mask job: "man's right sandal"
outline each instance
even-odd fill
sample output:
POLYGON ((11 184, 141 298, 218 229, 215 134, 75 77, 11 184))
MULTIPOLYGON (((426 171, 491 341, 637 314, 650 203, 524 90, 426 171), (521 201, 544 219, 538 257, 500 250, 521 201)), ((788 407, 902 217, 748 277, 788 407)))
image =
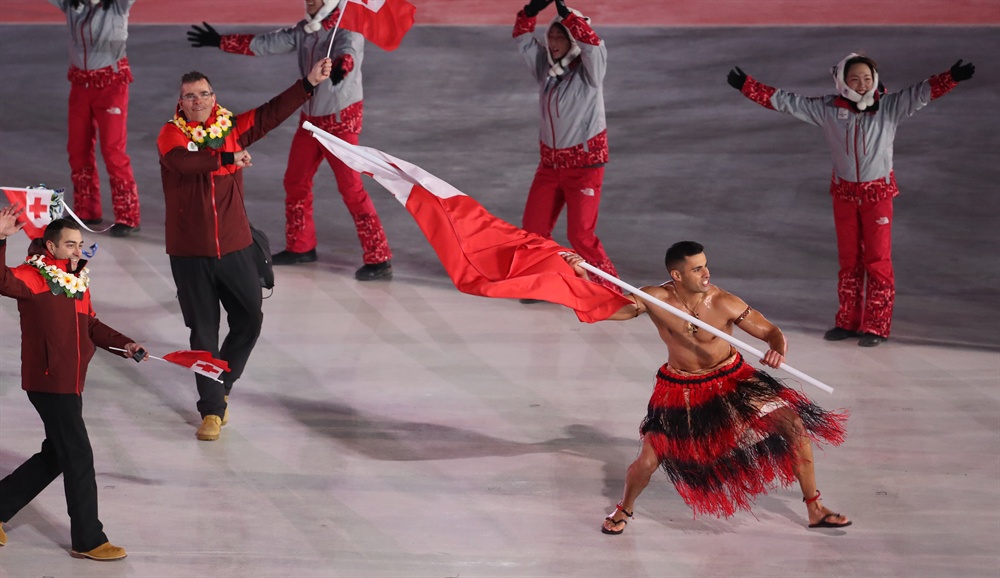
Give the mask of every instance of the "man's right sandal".
MULTIPOLYGON (((622 504, 620 501, 616 506, 615 511, 610 515, 606 517, 605 521, 611 521, 613 525, 622 524, 627 525, 628 521, 625 519, 615 521, 612 517, 620 510, 627 518, 634 519, 633 513, 624 509, 622 504)), ((602 533, 612 535, 620 535, 624 530, 625 526, 618 530, 610 530, 606 525, 602 523, 602 533)))

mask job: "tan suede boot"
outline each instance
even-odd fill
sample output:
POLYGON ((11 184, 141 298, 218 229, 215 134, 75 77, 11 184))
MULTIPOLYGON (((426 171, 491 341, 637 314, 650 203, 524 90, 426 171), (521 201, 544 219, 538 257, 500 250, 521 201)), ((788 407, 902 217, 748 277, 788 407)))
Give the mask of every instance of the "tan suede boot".
POLYGON ((81 552, 71 551, 71 555, 76 558, 84 558, 101 561, 108 561, 119 560, 125 558, 127 554, 124 548, 118 547, 107 542, 87 552, 81 552))
POLYGON ((224 396, 224 401, 226 402, 227 406, 224 412, 224 414, 221 421, 221 425, 223 426, 227 425, 227 424, 229 420, 228 401, 228 396, 224 396))
POLYGON ((0 522, 0 546, 4 546, 6 544, 7 538, 2 526, 3 522, 0 522))
POLYGON ((208 441, 214 441, 219 438, 221 431, 221 418, 215 415, 207 415, 204 419, 196 434, 197 440, 208 441))

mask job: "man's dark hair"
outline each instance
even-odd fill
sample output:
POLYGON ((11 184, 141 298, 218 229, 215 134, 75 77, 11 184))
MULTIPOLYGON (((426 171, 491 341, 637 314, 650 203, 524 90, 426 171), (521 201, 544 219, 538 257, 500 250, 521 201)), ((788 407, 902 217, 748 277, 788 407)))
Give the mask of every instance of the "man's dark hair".
POLYGON ((212 84, 210 80, 205 74, 200 72, 196 71, 191 71, 184 74, 181 78, 181 84, 187 84, 196 82, 202 80, 206 81, 211 88, 212 84))
POLYGON ((51 241, 54 243, 58 243, 64 229, 81 230, 80 224, 68 218, 61 218, 52 221, 47 226, 43 234, 43 241, 46 242, 51 241))
POLYGON ((665 264, 668 271, 679 270, 684 261, 688 257, 700 254, 704 252, 704 248, 701 244, 691 241, 681 241, 674 244, 667 250, 665 258, 665 264))
POLYGON ((859 55, 846 60, 842 73, 844 77, 843 79, 846 83, 846 75, 852 66, 859 63, 867 65, 874 76, 877 70, 877 65, 874 60, 866 56, 859 55))

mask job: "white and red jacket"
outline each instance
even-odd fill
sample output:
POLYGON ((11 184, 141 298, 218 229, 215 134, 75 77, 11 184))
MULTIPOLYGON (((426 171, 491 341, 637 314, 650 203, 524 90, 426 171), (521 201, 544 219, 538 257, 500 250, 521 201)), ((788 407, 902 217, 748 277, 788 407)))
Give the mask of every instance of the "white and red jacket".
MULTIPOLYGON (((0 294, 16 299, 20 316, 21 340, 21 367, 22 389, 34 392, 65 394, 79 394, 83 391, 88 365, 98 346, 105 349, 112 347, 124 349, 133 340, 102 323, 96 316, 91 304, 91 293, 89 287, 79 299, 52 293, 46 280, 35 266, 25 263, 13 269, 6 266, 6 239, 0 241, 0 294)), ((56 260, 46 252, 46 262, 67 271, 69 262, 56 260)))
POLYGON ((93 88, 101 88, 115 84, 127 84, 133 80, 126 54, 129 11, 136 0, 112 0, 112 4, 105 10, 100 2, 94 3, 90 0, 82 0, 77 8, 72 7, 70 0, 48 0, 65 13, 70 34, 69 50, 70 66, 67 77, 72 83, 93 88))
POLYGON ((541 165, 548 168, 575 168, 597 166, 608 162, 607 130, 603 91, 603 83, 607 66, 607 48, 584 18, 572 13, 564 19, 555 19, 569 31, 572 43, 579 48, 579 56, 570 63, 562 74, 553 75, 547 47, 534 36, 536 17, 526 17, 523 10, 518 12, 513 32, 513 37, 525 61, 539 85, 541 123, 540 130, 541 165))
POLYGON ((751 77, 747 78, 741 91, 744 96, 766 108, 784 113, 823 129, 833 159, 833 182, 830 192, 835 196, 851 200, 862 198, 877 200, 894 197, 899 194, 893 174, 893 143, 899 122, 924 107, 931 101, 947 93, 957 85, 949 72, 944 72, 898 92, 877 95, 875 105, 860 112, 855 104, 841 96, 806 97, 762 84, 751 77))
POLYGON ((334 10, 330 15, 322 20, 319 30, 312 32, 305 30, 309 20, 302 20, 294 26, 262 34, 230 34, 222 36, 220 49, 230 53, 257 56, 281 54, 297 51, 300 74, 306 76, 317 62, 326 57, 331 38, 335 38, 331 55, 335 69, 340 68, 346 71, 345 78, 335 85, 327 80, 317 87, 313 96, 302 108, 302 114, 314 124, 332 133, 352 133, 357 134, 361 132, 363 110, 362 67, 365 43, 363 35, 341 28, 337 29, 334 36, 334 26, 339 16, 339 10, 334 10))

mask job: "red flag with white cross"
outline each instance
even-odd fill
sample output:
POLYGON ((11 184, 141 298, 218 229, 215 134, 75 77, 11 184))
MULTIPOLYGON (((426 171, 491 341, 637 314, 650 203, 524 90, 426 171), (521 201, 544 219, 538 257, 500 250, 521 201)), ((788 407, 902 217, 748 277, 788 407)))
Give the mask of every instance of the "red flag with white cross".
POLYGON ((229 366, 226 361, 213 358, 209 352, 198 350, 181 350, 163 355, 162 359, 187 368, 197 373, 218 381, 223 372, 229 372, 229 366))
POLYGON ((415 6, 405 0, 348 0, 341 3, 343 14, 340 27, 361 34, 369 41, 387 51, 395 50, 414 23, 415 6))
POLYGON ((46 188, 21 188, 1 187, 7 198, 12 205, 23 208, 25 213, 19 218, 24 224, 23 229, 30 239, 41 238, 47 225, 53 220, 62 217, 62 207, 60 201, 61 193, 46 188))

